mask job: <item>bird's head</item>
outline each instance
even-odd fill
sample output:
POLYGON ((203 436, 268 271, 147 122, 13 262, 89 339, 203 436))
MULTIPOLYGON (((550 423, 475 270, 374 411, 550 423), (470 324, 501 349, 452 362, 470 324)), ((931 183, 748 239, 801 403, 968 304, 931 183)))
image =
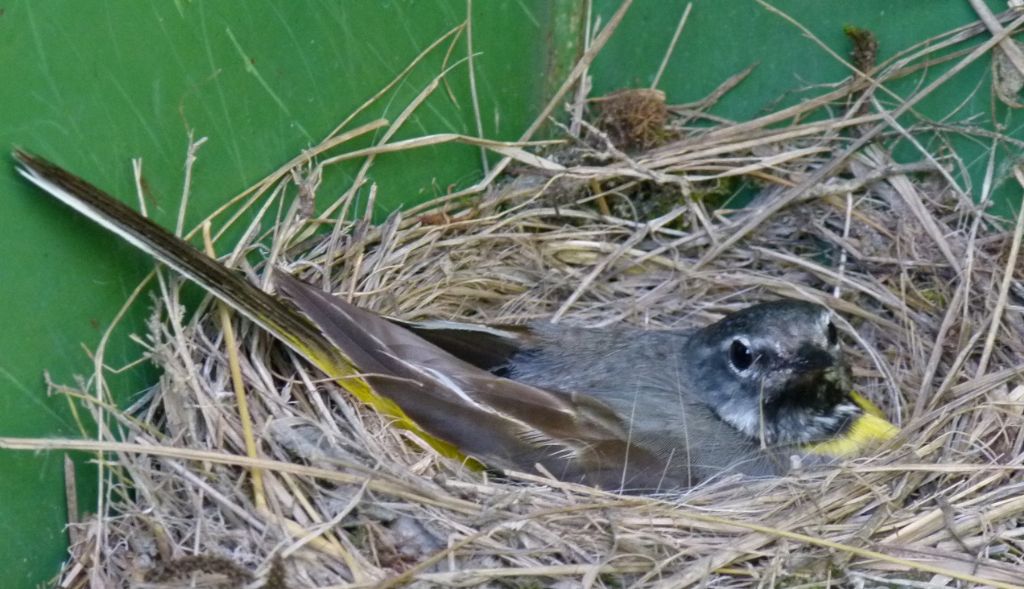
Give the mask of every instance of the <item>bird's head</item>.
POLYGON ((752 306, 732 314, 698 331, 690 341, 687 352, 696 360, 693 380, 706 402, 721 419, 752 438, 770 445, 806 444, 829 439, 845 431, 865 412, 853 398, 849 370, 843 359, 837 330, 830 311, 818 305, 792 300, 782 300, 752 306))

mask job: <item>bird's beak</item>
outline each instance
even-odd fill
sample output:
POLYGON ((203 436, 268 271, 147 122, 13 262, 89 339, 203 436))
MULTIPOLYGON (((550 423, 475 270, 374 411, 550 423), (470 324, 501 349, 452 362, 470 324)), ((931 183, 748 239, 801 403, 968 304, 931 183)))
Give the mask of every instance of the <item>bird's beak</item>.
POLYGON ((830 352, 812 344, 805 344, 797 350, 796 356, 788 364, 791 369, 796 373, 819 373, 830 368, 836 367, 838 364, 837 358, 830 352))
MULTIPOLYGON (((816 402, 820 396, 826 396, 837 387, 824 385, 838 385, 845 386, 843 375, 843 368, 839 359, 827 351, 813 345, 804 345, 796 353, 784 366, 789 375, 784 384, 778 391, 780 396, 792 400, 801 399, 805 402, 816 402)), ((767 399, 768 402, 782 399, 767 399)))

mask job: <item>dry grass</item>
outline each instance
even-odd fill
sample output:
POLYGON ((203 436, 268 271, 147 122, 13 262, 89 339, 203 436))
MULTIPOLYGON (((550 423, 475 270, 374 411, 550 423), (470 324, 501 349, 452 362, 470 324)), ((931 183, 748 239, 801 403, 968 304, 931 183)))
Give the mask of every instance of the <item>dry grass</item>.
POLYGON ((103 457, 104 513, 75 526, 76 543, 61 582, 64 587, 231 585, 310 587, 483 586, 631 587, 876 586, 1018 586, 1024 576, 1024 385, 1024 298, 1017 252, 1022 222, 1008 228, 976 206, 950 174, 963 165, 947 142, 933 141, 915 165, 896 165, 886 153, 886 140, 936 127, 922 117, 905 129, 894 122, 933 87, 895 105, 880 84, 946 59, 962 65, 986 53, 948 50, 951 43, 983 34, 979 24, 930 41, 819 97, 748 122, 696 125, 727 87, 699 104, 670 107, 665 135, 679 138, 654 149, 626 153, 583 120, 571 122, 585 137, 545 152, 445 135, 388 145, 396 122, 368 126, 387 129, 377 148, 345 154, 343 128, 235 201, 274 211, 287 185, 311 190, 338 158, 364 157, 367 164, 351 190, 316 219, 301 198, 279 218, 268 236, 254 228, 226 259, 262 283, 271 264, 318 277, 335 292, 373 310, 401 317, 523 321, 545 318, 592 325, 626 322, 656 328, 697 326, 752 302, 784 296, 816 301, 837 310, 861 391, 882 404, 905 433, 878 455, 828 470, 757 482, 729 479, 681 493, 656 497, 622 496, 552 481, 539 473, 512 473, 498 480, 437 455, 409 434, 395 429, 245 322, 235 322, 248 417, 236 404, 223 324, 207 302, 187 320, 178 304, 179 281, 162 275, 153 320, 140 342, 164 374, 160 383, 124 412, 110 408, 99 370, 91 392, 61 389, 84 398, 105 427, 96 440, 3 440, 4 447, 85 449, 103 457), (449 140, 470 141, 509 157, 480 185, 373 225, 364 220, 340 223, 376 154, 449 140), (752 203, 738 211, 711 207, 713 196, 730 177, 761 186, 752 203), (653 198, 671 203, 657 218, 630 217, 637 204, 653 198), (241 254, 256 248, 269 260, 257 268, 243 266, 241 254), (515 174, 493 179, 514 160, 515 174), (256 445, 245 443, 250 424, 256 445))

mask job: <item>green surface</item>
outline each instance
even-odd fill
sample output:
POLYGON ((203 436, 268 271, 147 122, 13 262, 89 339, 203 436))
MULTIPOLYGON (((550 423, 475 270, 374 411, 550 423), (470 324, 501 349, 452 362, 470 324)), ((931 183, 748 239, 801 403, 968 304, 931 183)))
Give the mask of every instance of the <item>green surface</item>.
MULTIPOLYGON (((130 158, 142 157, 150 194, 148 209, 160 222, 172 227, 176 218, 188 130, 209 138, 195 171, 189 220, 194 222, 325 134, 408 65, 418 53, 466 18, 464 1, 360 3, 316 2, 67 2, 15 2, 0 6, 0 53, 4 82, 0 87, 0 151, 16 144, 50 158, 123 198, 134 199, 130 158)), ((45 397, 42 375, 48 369, 56 382, 71 383, 74 375, 91 372, 82 344, 94 349, 123 299, 152 265, 143 256, 24 184, 5 163, 0 173, 3 302, 0 317, 0 436, 77 435, 64 400, 45 397)), ((488 6, 474 21, 477 76, 484 132, 489 137, 517 139, 537 111, 545 90, 536 72, 567 70, 572 44, 548 31, 558 7, 539 0, 488 6)), ((1 452, 0 461, 0 563, 5 587, 31 587, 52 577, 65 552, 62 455, 1 452)), ((380 158, 371 176, 379 185, 378 217, 405 202, 420 200, 479 177, 479 151, 457 145, 380 158)), ((399 138, 446 131, 476 134, 468 99, 466 66, 461 65, 449 77, 457 105, 439 90, 399 134, 399 138)), ((389 97, 352 124, 393 117, 441 70, 445 50, 442 46, 389 97)), ((112 339, 107 358, 114 365, 139 354, 126 335, 142 331, 146 308, 142 304, 112 339)), ((125 400, 155 375, 137 371, 112 383, 125 400)), ((346 180, 338 175, 324 189, 329 201, 346 180)), ((96 486, 84 471, 79 486, 87 490, 96 486)), ((464 43, 458 44, 452 62, 467 55, 464 43)), ((82 509, 96 505, 86 491, 82 509)))
MULTIPOLYGON (((464 0, 380 2, 154 2, 13 1, 0 7, 0 152, 15 143, 50 158, 126 199, 133 199, 129 158, 143 157, 151 215, 171 227, 176 214, 188 130, 208 137, 195 172, 189 219, 192 223, 320 137, 402 69, 421 50, 465 18, 464 0)), ((125 296, 151 266, 146 259, 23 184, 5 164, 0 171, 0 239, 4 254, 0 270, 0 436, 76 435, 64 401, 44 396, 43 370, 64 384, 91 369, 81 345, 94 348, 125 296)), ((662 84, 674 104, 703 97, 727 77, 758 61, 754 75, 720 103, 719 114, 742 120, 766 111, 777 97, 806 84, 838 82, 848 73, 789 24, 748 0, 698 0, 662 84)), ((517 138, 564 74, 579 40, 581 1, 474 2, 474 37, 484 133, 490 138, 517 138)), ((1 452, 0 461, 0 559, 5 587, 33 587, 51 577, 64 555, 62 455, 1 452)), ((849 49, 841 27, 850 23, 876 32, 883 57, 929 36, 975 19, 965 3, 924 0, 787 0, 774 3, 800 20, 843 56, 849 49)), ((592 70, 596 94, 651 82, 684 4, 639 1, 592 70)), ((380 158, 371 175, 380 186, 377 215, 479 178, 479 155, 475 149, 454 146, 380 158)), ((449 77, 458 105, 439 91, 399 135, 405 137, 448 130, 476 134, 468 100, 466 68, 459 65, 449 77)), ((443 49, 430 57, 396 93, 357 122, 393 116, 441 69, 443 49)), ((988 75, 986 57, 921 107, 935 116, 951 111, 988 75)), ((146 309, 140 307, 111 339, 107 360, 115 364, 138 355, 126 335, 141 331, 146 309)), ((113 382, 123 400, 152 380, 154 375, 142 369, 113 382)), ((982 90, 961 116, 989 108, 988 92, 982 90)), ((605 23, 618 1, 596 0, 594 9, 605 23)), ((1013 115, 1000 106, 995 117, 1019 137, 1013 115)), ((337 175, 324 189, 329 201, 346 180, 337 175)), ((79 484, 87 490, 96 486, 83 467, 79 484)), ((969 159, 976 183, 983 160, 969 159)), ((915 81, 893 88, 906 96, 915 81)), ((1019 192, 1009 183, 1003 188, 1017 200, 1019 192)), ((83 510, 93 504, 86 491, 83 510)), ((986 144, 970 147, 980 155, 986 144)))

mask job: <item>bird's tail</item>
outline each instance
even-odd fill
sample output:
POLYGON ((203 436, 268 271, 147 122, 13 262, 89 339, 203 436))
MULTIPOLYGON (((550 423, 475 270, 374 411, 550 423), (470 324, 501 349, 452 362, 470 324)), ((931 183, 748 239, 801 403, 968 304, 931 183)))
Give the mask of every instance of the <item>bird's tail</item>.
POLYGON ((16 149, 13 153, 20 174, 38 187, 192 281, 296 351, 363 402, 397 421, 400 426, 412 430, 441 452, 450 456, 460 455, 453 446, 422 431, 393 401, 378 394, 358 377, 359 372, 344 354, 324 336, 320 329, 294 308, 258 288, 243 277, 143 216, 102 190, 41 157, 16 149))

